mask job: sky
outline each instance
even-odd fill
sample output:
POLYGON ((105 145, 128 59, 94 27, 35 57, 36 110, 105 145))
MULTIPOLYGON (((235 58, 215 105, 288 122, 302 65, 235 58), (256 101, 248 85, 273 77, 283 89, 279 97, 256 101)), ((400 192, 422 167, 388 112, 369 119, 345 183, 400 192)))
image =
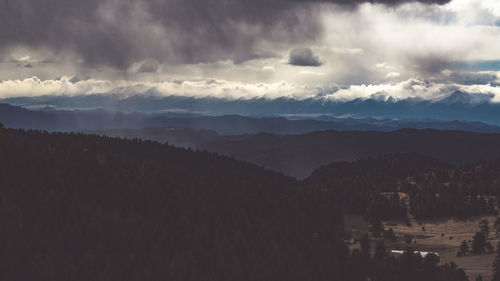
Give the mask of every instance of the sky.
POLYGON ((217 97, 230 99, 271 98, 286 97, 300 99, 315 97, 341 100, 374 97, 402 99, 411 98, 437 100, 457 90, 482 95, 490 102, 500 102, 500 30, 500 0, 423 0, 419 1, 377 0, 366 2, 359 0, 137 0, 0 0, 0 98, 28 96, 55 95, 120 94, 129 96, 138 94, 177 95, 195 97, 217 97))

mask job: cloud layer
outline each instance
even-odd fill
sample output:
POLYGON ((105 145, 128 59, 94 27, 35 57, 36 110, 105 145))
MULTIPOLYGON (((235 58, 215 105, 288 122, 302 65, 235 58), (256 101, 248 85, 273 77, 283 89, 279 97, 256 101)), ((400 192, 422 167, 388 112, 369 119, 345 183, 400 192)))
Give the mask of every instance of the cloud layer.
MULTIPOLYGON (((4 98, 15 97, 58 96, 72 96, 98 94, 111 94, 123 97, 130 97, 136 95, 151 95, 160 97, 171 96, 208 97, 227 99, 244 99, 261 98, 274 99, 283 97, 301 100, 309 98, 317 98, 340 101, 347 101, 355 99, 373 99, 386 101, 390 99, 399 100, 411 99, 437 101, 442 99, 457 91, 468 93, 476 98, 471 102, 500 102, 500 88, 493 84, 481 84, 467 85, 461 84, 432 82, 419 79, 411 79, 395 83, 360 85, 352 85, 348 87, 344 87, 334 84, 311 86, 305 84, 289 83, 284 81, 269 83, 245 83, 233 81, 210 79, 186 81, 138 82, 124 80, 116 81, 88 79, 82 80, 71 77, 62 77, 56 80, 43 80, 34 77, 21 80, 10 80, 0 82, 0 96, 4 98)), ((500 72, 496 74, 498 83, 500 81, 500 72)))
POLYGON ((370 97, 419 98, 433 100, 459 89, 467 92, 492 95, 491 102, 500 102, 498 91, 500 64, 500 2, 493 0, 430 0, 414 1, 308 0, 249 1, 243 0, 99 0, 78 1, 74 0, 0 0, 0 97, 52 95, 71 95, 103 93, 209 96, 228 98, 276 97, 349 99, 370 97))
MULTIPOLYGON (((56 53, 64 52, 77 57, 88 65, 108 65, 124 69, 129 67, 132 63, 146 59, 153 59, 163 62, 190 63, 213 61, 249 55, 263 43, 280 44, 311 42, 321 36, 322 24, 316 20, 317 5, 323 3, 340 5, 338 9, 350 9, 365 1, 355 0, 281 0, 274 1, 256 0, 252 1, 240 0, 130 0, 126 1, 114 0, 49 0, 45 1, 33 0, 0 0, 0 33, 2 37, 0 48, 4 50, 21 46, 34 49, 45 48, 52 50, 56 53)), ((408 2, 403 0, 378 0, 370 2, 392 5, 408 2)), ((418 2, 444 4, 448 0, 421 0, 418 2)))

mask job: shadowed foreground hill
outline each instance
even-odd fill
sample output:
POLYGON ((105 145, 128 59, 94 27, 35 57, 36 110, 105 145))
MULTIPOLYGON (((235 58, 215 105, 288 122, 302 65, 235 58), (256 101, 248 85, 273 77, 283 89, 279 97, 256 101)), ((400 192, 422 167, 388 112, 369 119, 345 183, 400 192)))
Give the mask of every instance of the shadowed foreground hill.
POLYGON ((294 180, 249 164, 207 153, 195 152, 153 142, 142 142, 75 134, 46 133, 0 129, 0 248, 0 280, 121 280, 340 280, 429 280, 460 281, 467 280, 463 271, 452 264, 438 266, 438 257, 431 255, 425 258, 409 253, 397 258, 387 256, 383 250, 373 260, 365 245, 360 251, 349 252, 341 238, 342 215, 332 201, 335 196, 322 193, 329 190, 304 188, 294 180))
POLYGON ((1 197, 2 269, 0 273, 2 280, 257 280, 257 276, 269 280, 281 277, 288 279, 295 275, 305 277, 317 274, 327 274, 343 279, 341 269, 345 251, 337 236, 340 217, 334 206, 319 202, 298 187, 294 180, 249 164, 207 153, 200 153, 151 142, 128 141, 93 136, 0 130, 0 177, 1 197), (288 264, 297 270, 288 273, 283 264, 288 264))
POLYGON ((238 159, 245 160, 282 173, 299 178, 305 178, 316 168, 334 161, 348 161, 375 155, 408 152, 414 152, 429 156, 453 164, 461 164, 500 157, 500 134, 482 134, 467 132, 405 129, 393 132, 355 131, 322 131, 299 135, 275 135, 262 133, 238 139, 214 141, 201 146, 202 149, 232 156, 238 159))

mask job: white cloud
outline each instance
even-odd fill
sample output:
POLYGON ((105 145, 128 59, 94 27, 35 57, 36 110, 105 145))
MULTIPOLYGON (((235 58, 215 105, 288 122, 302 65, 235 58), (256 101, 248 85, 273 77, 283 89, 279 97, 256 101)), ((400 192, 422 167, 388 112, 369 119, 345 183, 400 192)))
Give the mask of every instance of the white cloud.
POLYGON ((351 100, 357 98, 368 98, 374 94, 381 93, 399 100, 410 98, 418 98, 433 101, 438 100, 455 91, 460 90, 468 93, 481 94, 493 94, 494 96, 492 100, 494 102, 500 102, 500 88, 490 85, 465 85, 450 83, 443 83, 431 82, 419 79, 412 79, 395 83, 374 84, 364 85, 352 85, 349 87, 340 90, 328 96, 330 99, 341 100, 351 100))
POLYGON ((393 78, 398 77, 401 75, 399 72, 391 72, 387 73, 385 77, 389 78, 393 78))
POLYGON ((262 71, 266 71, 275 72, 275 67, 269 65, 265 65, 262 69, 262 71))
POLYGON ((299 72, 301 73, 299 74, 312 75, 316 75, 321 76, 325 75, 325 73, 312 71, 310 70, 304 70, 299 72))
MULTIPOLYGON (((357 98, 368 98, 374 94, 391 96, 396 99, 419 98, 430 100, 437 100, 457 90, 461 90, 469 93, 486 94, 494 94, 493 102, 500 102, 500 88, 492 85, 467 85, 432 82, 420 79, 410 79, 395 83, 366 84, 354 85, 343 88, 333 83, 327 84, 312 85, 292 83, 281 81, 269 83, 252 83, 215 79, 185 80, 181 81, 177 80, 153 82, 147 82, 120 80, 115 81, 90 79, 84 80, 72 79, 72 77, 64 77, 54 80, 42 80, 36 77, 20 80, 8 80, 0 82, 0 98, 27 96, 59 95, 83 95, 107 93, 128 96, 139 94, 153 94, 161 96, 180 95, 194 97, 212 97, 232 99, 245 99, 261 97, 268 98, 288 97, 298 99, 303 99, 311 97, 325 97, 336 100, 351 100, 357 98)), ((500 78, 500 72, 495 74, 500 78)))
POLYGON ((500 1, 488 2, 489 4, 474 0, 453 0, 450 4, 442 6, 410 3, 394 7, 387 7, 383 5, 367 3, 352 11, 342 11, 326 4, 320 12, 325 32, 320 44, 342 48, 358 48, 363 50, 364 63, 374 65, 378 68, 384 68, 388 66, 396 67, 403 76, 409 75, 413 76, 426 74, 418 64, 432 63, 433 58, 440 58, 443 62, 457 60, 491 60, 500 59, 500 34, 499 17, 494 15, 500 8, 500 1), (485 14, 493 15, 489 21, 478 24, 478 19, 484 19, 485 14), (457 8, 464 2, 468 3, 465 8, 457 8), (473 9, 469 7, 478 7, 473 9))
POLYGON ((206 96, 235 99, 240 98, 251 98, 258 97, 275 98, 285 96, 301 99, 312 95, 317 88, 282 81, 270 83, 246 83, 235 81, 209 79, 178 81, 147 82, 119 80, 115 81, 90 79, 72 82, 72 77, 64 77, 54 80, 42 80, 36 77, 19 80, 6 80, 0 82, 0 98, 6 98, 11 97, 53 95, 59 96, 64 95, 72 96, 77 95, 83 95, 107 93, 112 94, 130 95, 150 93, 154 93, 162 96, 179 95, 197 97, 206 96))
POLYGON ((8 80, 0 82, 0 97, 5 98, 10 97, 31 96, 54 95, 72 95, 87 94, 104 93, 118 86, 123 82, 114 82, 102 80, 96 80, 92 79, 83 81, 79 81, 75 83, 71 82, 71 77, 63 77, 57 80, 42 80, 36 77, 26 78, 28 79, 16 80, 8 80))

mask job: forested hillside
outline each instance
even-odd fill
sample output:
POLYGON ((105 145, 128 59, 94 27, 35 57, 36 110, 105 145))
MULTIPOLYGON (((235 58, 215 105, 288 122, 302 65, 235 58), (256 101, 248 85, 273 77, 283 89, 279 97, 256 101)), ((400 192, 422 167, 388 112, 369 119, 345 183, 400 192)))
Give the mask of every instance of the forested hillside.
POLYGON ((388 256, 381 244, 373 257, 367 243, 363 244, 360 251, 349 251, 342 241, 342 212, 335 203, 338 199, 328 190, 305 187, 293 179, 233 159, 204 152, 195 152, 157 143, 75 134, 48 133, 0 128, 0 247, 0 280, 7 280, 295 280, 408 280, 466 280, 464 272, 452 264, 438 265, 438 257, 430 255, 424 259, 409 252, 398 258, 388 256))
POLYGON ((462 218, 497 213, 495 209, 500 191, 500 159, 476 162, 463 166, 454 166, 442 161, 416 153, 401 153, 395 154, 373 156, 349 162, 336 162, 321 167, 312 173, 312 175, 304 180, 305 184, 317 188, 335 190, 335 194, 342 194, 337 204, 357 213, 369 215, 378 218, 403 218, 407 215, 404 210, 406 204, 402 203, 403 196, 409 198, 410 213, 417 218, 438 218, 449 217, 462 218))

